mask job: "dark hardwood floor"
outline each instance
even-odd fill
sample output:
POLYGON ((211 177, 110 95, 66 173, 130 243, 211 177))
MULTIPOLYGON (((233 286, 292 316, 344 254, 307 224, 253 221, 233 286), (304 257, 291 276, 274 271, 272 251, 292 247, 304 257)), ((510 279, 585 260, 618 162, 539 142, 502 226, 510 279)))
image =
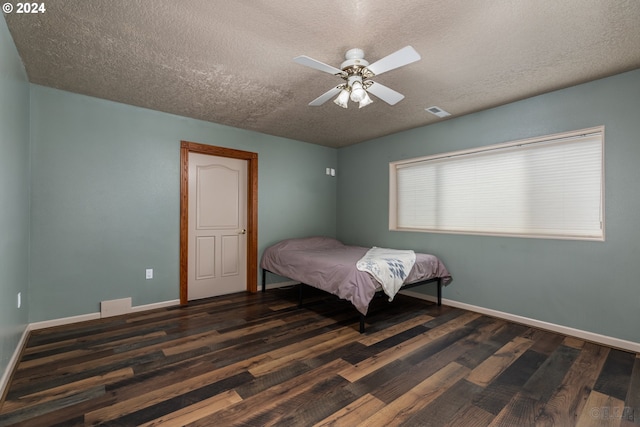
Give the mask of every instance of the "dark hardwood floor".
POLYGON ((265 294, 238 294, 199 301, 185 308, 167 308, 32 332, 0 409, 0 426, 14 425, 41 426, 111 425, 282 426, 336 425, 341 426, 489 426, 561 426, 640 425, 640 359, 638 355, 455 308, 445 307, 401 295, 392 303, 377 297, 372 306, 365 334, 358 334, 358 314, 352 306, 327 294, 310 291, 303 308, 297 308, 297 289, 271 289, 265 294))

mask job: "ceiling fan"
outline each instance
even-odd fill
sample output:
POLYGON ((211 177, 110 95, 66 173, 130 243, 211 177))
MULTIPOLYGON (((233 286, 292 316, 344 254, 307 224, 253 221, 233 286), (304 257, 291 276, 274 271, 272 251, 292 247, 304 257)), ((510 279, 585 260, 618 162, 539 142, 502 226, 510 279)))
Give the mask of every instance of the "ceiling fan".
POLYGON ((340 69, 326 64, 304 55, 294 58, 294 62, 321 71, 341 77, 346 82, 336 86, 309 103, 310 106, 320 106, 337 94, 334 103, 344 108, 348 108, 348 100, 359 103, 359 109, 373 102, 369 96, 369 92, 389 104, 394 105, 405 97, 403 95, 370 79, 383 73, 409 64, 422 59, 412 46, 407 46, 371 64, 364 59, 364 50, 357 48, 348 50, 345 55, 345 61, 341 64, 340 69))

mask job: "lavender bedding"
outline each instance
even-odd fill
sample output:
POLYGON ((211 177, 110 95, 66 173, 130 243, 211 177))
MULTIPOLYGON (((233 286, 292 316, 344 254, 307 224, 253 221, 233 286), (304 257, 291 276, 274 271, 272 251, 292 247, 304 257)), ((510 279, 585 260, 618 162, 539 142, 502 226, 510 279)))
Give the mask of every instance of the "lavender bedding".
MULTIPOLYGON (((308 238, 292 239, 285 240, 271 246, 264 251, 260 267, 271 272, 323 290, 351 302, 361 314, 367 314, 369 304, 380 285, 369 273, 357 270, 355 265, 367 252, 370 248, 355 246, 348 246, 335 239, 326 237, 312 237, 308 238)), ((434 255, 416 253, 416 262, 403 284, 415 283, 434 278, 442 278, 444 286, 452 280, 450 274, 442 262, 434 255)))

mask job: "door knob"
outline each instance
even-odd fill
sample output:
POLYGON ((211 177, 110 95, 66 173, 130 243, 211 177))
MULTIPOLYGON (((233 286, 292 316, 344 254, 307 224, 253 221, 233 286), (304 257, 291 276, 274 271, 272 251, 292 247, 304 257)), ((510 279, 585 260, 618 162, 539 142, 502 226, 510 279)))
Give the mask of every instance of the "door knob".
POLYGON ((238 234, 246 234, 247 230, 246 229, 242 229, 238 234))

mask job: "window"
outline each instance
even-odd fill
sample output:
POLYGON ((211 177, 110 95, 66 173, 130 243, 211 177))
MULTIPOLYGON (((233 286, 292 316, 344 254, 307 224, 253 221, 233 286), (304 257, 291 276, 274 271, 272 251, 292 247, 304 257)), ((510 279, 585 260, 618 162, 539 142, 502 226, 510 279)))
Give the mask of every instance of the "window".
POLYGON ((390 229, 395 230, 556 238, 587 240, 604 240, 604 127, 599 127, 564 134, 508 143, 390 163, 390 229))

